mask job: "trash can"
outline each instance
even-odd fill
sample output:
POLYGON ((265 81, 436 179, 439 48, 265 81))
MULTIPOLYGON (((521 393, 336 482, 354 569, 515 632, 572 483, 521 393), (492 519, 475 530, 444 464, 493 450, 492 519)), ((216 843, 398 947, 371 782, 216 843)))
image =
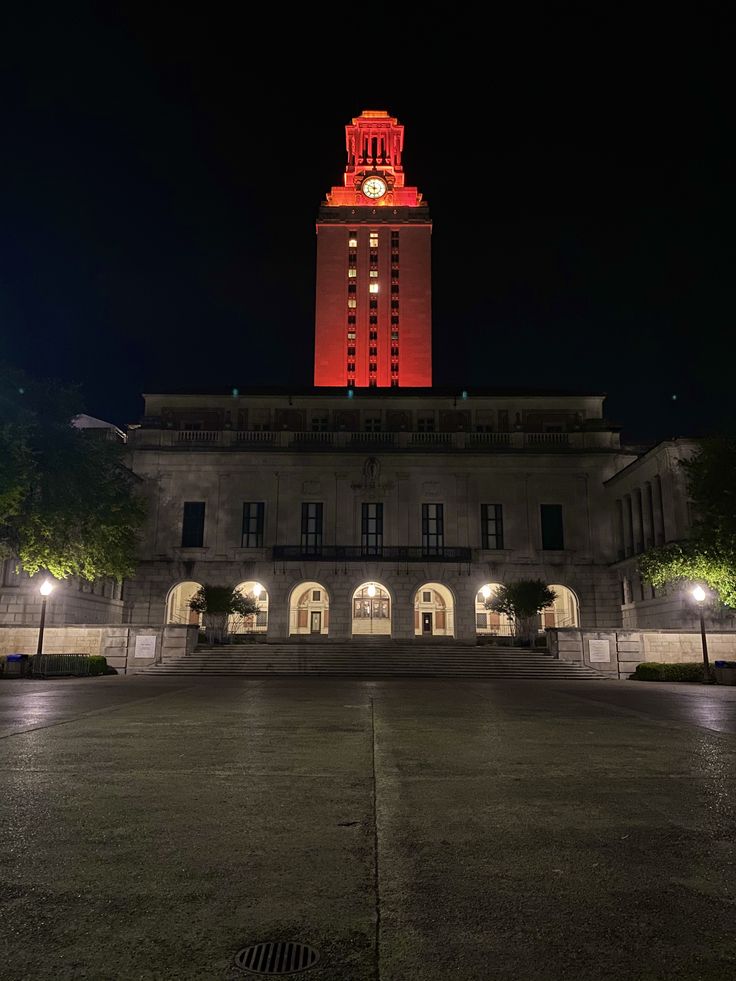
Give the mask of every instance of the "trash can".
POLYGON ((6 655, 4 672, 6 676, 17 677, 25 677, 29 670, 29 655, 14 653, 6 655))
POLYGON ((736 661, 716 660, 714 664, 714 674, 717 684, 723 685, 736 686, 736 661))

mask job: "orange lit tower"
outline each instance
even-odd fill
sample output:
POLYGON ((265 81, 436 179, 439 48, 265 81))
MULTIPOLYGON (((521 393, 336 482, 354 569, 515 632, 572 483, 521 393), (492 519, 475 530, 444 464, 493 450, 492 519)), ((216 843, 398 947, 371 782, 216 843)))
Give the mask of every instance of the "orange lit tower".
POLYGON ((317 223, 317 278, 314 385, 319 386, 380 387, 431 386, 431 223, 428 207, 416 187, 405 186, 402 157, 404 127, 384 111, 365 111, 346 127, 347 162, 342 186, 333 186, 320 208, 317 223))

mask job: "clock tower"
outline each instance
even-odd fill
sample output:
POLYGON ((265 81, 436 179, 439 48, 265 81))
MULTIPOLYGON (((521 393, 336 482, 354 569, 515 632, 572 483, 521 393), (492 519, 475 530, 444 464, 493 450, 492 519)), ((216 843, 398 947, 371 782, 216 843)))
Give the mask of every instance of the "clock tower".
POLYGON ((431 387, 431 278, 430 255, 431 223, 428 207, 416 187, 406 186, 402 162, 404 127, 384 111, 365 111, 346 127, 347 162, 341 186, 333 186, 320 208, 317 223, 317 278, 314 386, 381 387, 431 387))

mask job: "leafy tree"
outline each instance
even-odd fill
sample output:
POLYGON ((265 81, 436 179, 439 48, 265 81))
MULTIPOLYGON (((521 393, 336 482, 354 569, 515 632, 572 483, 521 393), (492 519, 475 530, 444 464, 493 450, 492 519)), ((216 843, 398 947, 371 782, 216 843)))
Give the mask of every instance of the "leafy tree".
POLYGON ((519 580, 500 586, 497 590, 485 603, 486 608, 506 616, 512 621, 514 636, 525 642, 532 642, 536 626, 537 617, 542 610, 553 605, 557 595, 541 580, 519 580))
POLYGON ((227 633, 228 620, 231 615, 252 616, 258 612, 258 603, 253 597, 244 595, 232 587, 203 584, 188 603, 191 610, 202 615, 208 641, 212 643, 222 643, 227 633))
POLYGON ((20 371, 0 364, 0 557, 17 557, 24 571, 32 575, 44 569, 59 580, 76 575, 91 581, 103 577, 123 578, 134 572, 138 531, 145 515, 144 501, 138 491, 139 480, 124 464, 124 445, 100 437, 100 431, 83 431, 70 423, 83 410, 78 391, 52 383, 33 381, 20 371))
POLYGON ((736 437, 714 437, 701 442, 698 452, 689 459, 680 461, 680 465, 685 471, 689 495, 695 517, 690 538, 647 551, 639 560, 639 570, 643 578, 658 588, 672 582, 687 580, 706 583, 728 607, 736 607, 736 437))

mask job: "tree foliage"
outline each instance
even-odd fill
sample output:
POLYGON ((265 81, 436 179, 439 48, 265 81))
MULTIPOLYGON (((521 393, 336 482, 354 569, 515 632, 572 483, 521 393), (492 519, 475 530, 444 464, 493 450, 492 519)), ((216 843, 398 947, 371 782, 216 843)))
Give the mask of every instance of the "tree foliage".
POLYGON ((736 607, 736 439, 732 437, 714 437, 701 442, 698 452, 690 458, 679 462, 686 475, 689 496, 695 517, 690 538, 685 541, 669 544, 646 552, 639 561, 639 570, 642 577, 656 587, 679 581, 695 581, 707 584, 728 607, 736 607))
POLYGON ((245 617, 257 614, 259 605, 253 596, 245 596, 236 589, 226 586, 203 584, 188 603, 191 610, 202 615, 208 639, 211 643, 222 643, 227 635, 229 616, 236 615, 245 617))
POLYGON ((101 438, 101 431, 85 431, 72 426, 72 421, 83 409, 77 391, 51 383, 33 381, 17 370, 0 365, 0 556, 17 556, 24 571, 32 575, 44 569, 60 580, 75 574, 90 581, 107 576, 121 579, 134 571, 138 532, 146 512, 135 475, 123 464, 124 445, 101 438))
POLYGON ((485 603, 486 608, 506 616, 513 622, 515 635, 529 641, 532 638, 536 624, 536 618, 542 610, 553 605, 557 594, 541 580, 517 580, 500 586, 494 594, 485 603))

